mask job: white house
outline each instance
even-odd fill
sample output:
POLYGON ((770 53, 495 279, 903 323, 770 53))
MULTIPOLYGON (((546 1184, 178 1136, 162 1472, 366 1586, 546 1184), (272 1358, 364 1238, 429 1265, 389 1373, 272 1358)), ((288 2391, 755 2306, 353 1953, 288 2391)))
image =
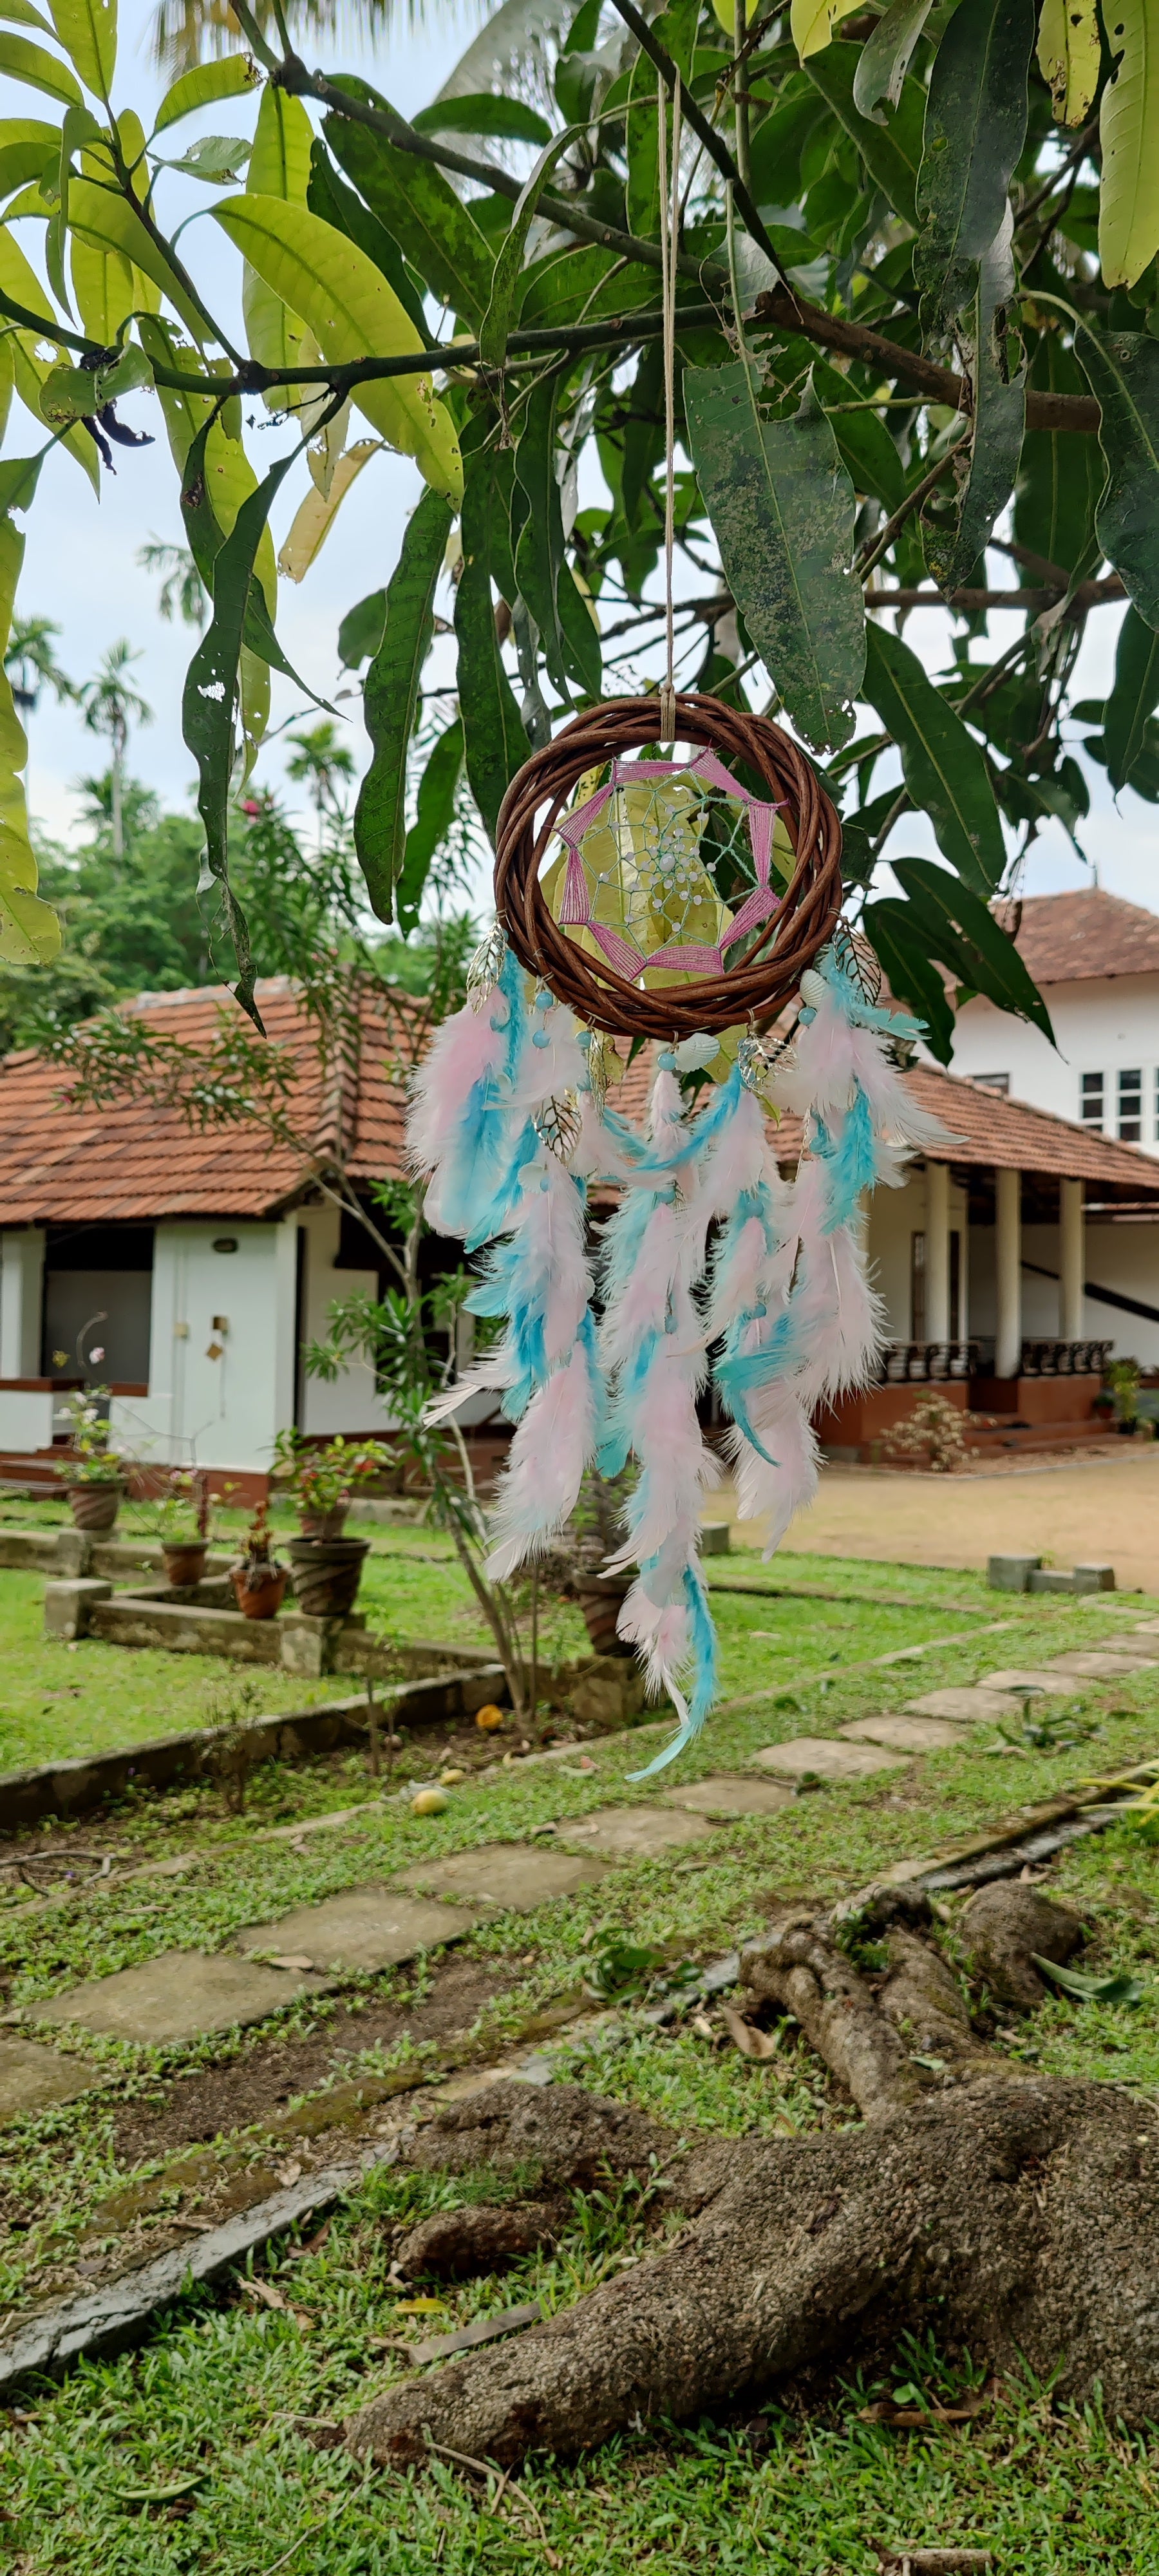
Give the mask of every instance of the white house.
MULTIPOLYGON (((1080 891, 1028 899, 1006 915, 1024 961, 1047 1001, 1057 1044, 1053 1049, 1041 1031, 979 997, 967 1002, 957 1019, 951 1068, 992 1093, 1035 1106, 1154 1156, 1159 1155, 1159 916, 1094 886, 1080 891)), ((1109 1206, 1088 1192, 1087 1326, 1113 1336, 1117 1351, 1135 1355, 1147 1369, 1159 1368, 1159 1226, 1150 1207, 1109 1206)), ((1025 1281, 1031 1295, 1036 1272, 1028 1268, 1025 1281)), ((1028 1240, 1026 1259, 1042 1261, 1028 1240)))

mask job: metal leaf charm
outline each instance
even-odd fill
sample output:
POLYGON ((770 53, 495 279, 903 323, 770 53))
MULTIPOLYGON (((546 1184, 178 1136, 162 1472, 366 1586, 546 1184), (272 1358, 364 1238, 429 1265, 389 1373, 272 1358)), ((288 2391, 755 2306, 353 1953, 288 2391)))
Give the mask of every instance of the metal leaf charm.
POLYGON ((507 950, 507 941, 502 925, 497 921, 472 956, 467 969, 466 990, 472 1009, 478 1013, 482 1010, 501 973, 507 950))
POLYGON ((838 923, 833 935, 832 948, 835 962, 855 986, 864 1002, 871 1007, 877 1005, 882 987, 882 971, 876 956, 866 938, 842 920, 838 923))
POLYGON ((540 1142, 562 1163, 567 1163, 579 1140, 581 1129, 581 1115, 575 1092, 569 1091, 563 1095, 550 1097, 534 1115, 533 1123, 540 1142))

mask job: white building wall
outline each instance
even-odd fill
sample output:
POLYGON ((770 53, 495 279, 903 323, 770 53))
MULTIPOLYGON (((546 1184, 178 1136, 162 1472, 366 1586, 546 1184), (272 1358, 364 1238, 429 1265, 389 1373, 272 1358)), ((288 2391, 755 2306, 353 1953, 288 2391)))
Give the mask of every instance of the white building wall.
POLYGON ((155 1240, 150 1391, 146 1399, 114 1399, 111 1419, 114 1439, 157 1463, 192 1464, 261 1472, 269 1469, 276 1431, 293 1419, 295 1268, 295 1231, 288 1226, 230 1222, 158 1225, 155 1240), (214 1251, 217 1241, 236 1243, 236 1252, 214 1251))
POLYGON ((45 1236, 43 1229, 30 1227, 0 1231, 0 1379, 39 1377, 41 1370, 41 1330, 45 1236))
MULTIPOLYGON (((375 1298, 379 1289, 376 1270, 334 1269, 340 1238, 340 1211, 328 1202, 299 1210, 287 1224, 303 1230, 306 1238, 302 1332, 305 1342, 325 1340, 329 1330, 329 1310, 334 1301, 358 1294, 375 1298)), ((333 1384, 305 1376, 302 1391, 302 1431, 311 1436, 374 1432, 385 1435, 389 1427, 389 1414, 376 1392, 373 1369, 364 1362, 347 1369, 333 1384)))
MULTIPOLYGON (((914 1172, 900 1189, 877 1188, 869 1202, 868 1249, 871 1280, 886 1307, 886 1332, 890 1341, 909 1341, 912 1337, 911 1291, 913 1234, 927 1230, 926 1174, 924 1169, 914 1172)), ((960 1236, 960 1307, 957 1338, 964 1339, 977 1328, 973 1318, 973 1249, 968 1228, 967 1200, 964 1191, 952 1183, 949 1196, 949 1228, 960 1236)))
POLYGON ((979 997, 967 1003, 956 1022, 951 1071, 974 1078, 1001 1074, 1008 1077, 1009 1096, 1077 1123, 1082 1123, 1082 1075, 1100 1073, 1104 1081, 1103 1132, 1112 1137, 1120 1133, 1118 1074, 1136 1070, 1142 1071, 1142 1135, 1129 1140, 1159 1154, 1159 973, 1136 976, 1086 980, 1047 988, 1044 995, 1058 1042, 1055 1050, 1040 1031, 979 997))

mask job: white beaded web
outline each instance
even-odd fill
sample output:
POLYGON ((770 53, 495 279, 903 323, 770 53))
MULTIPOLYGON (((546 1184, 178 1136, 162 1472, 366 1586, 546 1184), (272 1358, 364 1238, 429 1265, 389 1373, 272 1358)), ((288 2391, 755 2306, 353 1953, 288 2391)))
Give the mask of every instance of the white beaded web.
POLYGON ((783 841, 790 871, 792 850, 774 804, 753 798, 709 752, 689 764, 615 761, 608 782, 586 797, 557 827, 567 855, 550 869, 544 890, 556 918, 631 981, 666 982, 674 975, 722 974, 732 952, 775 913, 779 899, 769 887, 774 841, 783 841))

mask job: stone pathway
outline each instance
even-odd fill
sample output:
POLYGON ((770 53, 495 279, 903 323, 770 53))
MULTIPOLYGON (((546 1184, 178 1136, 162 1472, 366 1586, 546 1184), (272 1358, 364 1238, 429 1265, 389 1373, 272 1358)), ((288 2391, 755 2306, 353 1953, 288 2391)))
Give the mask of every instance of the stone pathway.
POLYGON ((260 2020, 300 1996, 325 1991, 327 1981, 302 1971, 282 1971, 234 1955, 173 1952, 85 1984, 30 2008, 31 2016, 41 2023, 72 2024, 95 2034, 110 2034, 141 2045, 165 2045, 194 2039, 260 2020))
POLYGON ((415 1957, 420 1950, 456 1941, 473 1927, 473 1914, 402 1895, 384 1885, 351 1889, 315 1904, 304 1904, 276 1921, 243 1929, 237 1937, 243 1953, 273 1956, 275 1963, 336 1974, 343 1969, 378 1973, 415 1957))
POLYGON ((695 1813, 682 1814, 649 1807, 609 1808, 573 1822, 561 1822, 557 1829, 559 1843, 579 1845, 584 1851, 594 1850, 613 1860, 634 1860, 651 1858, 667 1850, 707 1839, 713 1828, 702 1816, 695 1813))
POLYGON ((1115 1680, 1155 1668, 1155 1658, 1127 1653, 1120 1648, 1113 1652, 1091 1651, 1075 1651, 1052 1659, 1049 1668, 1053 1672, 1100 1680, 1115 1680))
POLYGON ((903 1757, 867 1744, 846 1742, 839 1739, 802 1737, 759 1751, 752 1759, 764 1769, 797 1780, 809 1777, 835 1782, 857 1780, 888 1770, 904 1767, 903 1757))
POLYGON ((902 1714, 885 1715, 854 1721, 841 1727, 840 1734, 845 1741, 871 1743, 911 1754, 950 1749, 967 1742, 967 1731, 942 1719, 902 1714))
POLYGON ((770 1814, 792 1803, 794 1792, 787 1783, 738 1775, 719 1775, 661 1792, 666 1805, 723 1822, 749 1816, 770 1814))
POLYGON ((1022 1701, 1010 1693, 979 1686, 958 1686, 935 1690, 906 1703, 906 1713, 970 1725, 1004 1716, 1016 1717, 1021 1713, 1022 1701))
POLYGON ((104 2080, 100 2071, 79 2058, 66 2056, 45 2045, 6 2036, 0 2039, 0 2126, 23 2114, 36 2113, 58 2103, 69 2102, 98 2087, 104 2080))
POLYGON ((587 1885, 597 1884, 607 1875, 606 1865, 593 1857, 575 1856, 553 1846, 496 1844, 454 1854, 441 1861, 416 1864, 402 1873, 400 1883, 408 1888, 461 1898, 470 1903, 530 1912, 543 1903, 572 1894, 587 1885))

